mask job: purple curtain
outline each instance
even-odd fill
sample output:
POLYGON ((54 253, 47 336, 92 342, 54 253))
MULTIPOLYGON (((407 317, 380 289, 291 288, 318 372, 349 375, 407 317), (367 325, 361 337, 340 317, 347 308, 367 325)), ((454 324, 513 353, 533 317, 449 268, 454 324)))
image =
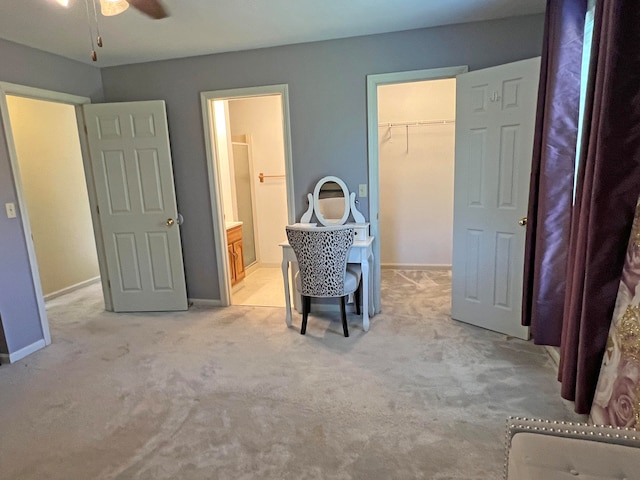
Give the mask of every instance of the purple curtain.
POLYGON ((587 9, 587 0, 547 0, 544 41, 541 65, 531 178, 524 266, 523 325, 531 325, 531 334, 536 344, 560 346, 565 295, 567 256, 570 234, 578 124, 584 22, 587 9))
POLYGON ((605 347, 634 213, 634 208, 640 189, 640 8, 637 0, 598 0, 596 4, 590 82, 585 112, 585 124, 575 204, 572 220, 570 245, 567 268, 567 282, 562 335, 559 379, 562 383, 561 393, 564 398, 575 401, 575 410, 580 413, 589 413, 605 347))

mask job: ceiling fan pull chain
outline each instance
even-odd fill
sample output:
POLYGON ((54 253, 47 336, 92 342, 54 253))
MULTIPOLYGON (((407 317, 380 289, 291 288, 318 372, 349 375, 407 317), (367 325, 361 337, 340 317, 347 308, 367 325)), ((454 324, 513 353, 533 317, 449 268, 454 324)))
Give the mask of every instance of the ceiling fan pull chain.
POLYGON ((91 0, 94 16, 96 28, 97 38, 97 45, 100 49, 103 45, 103 43, 99 27, 99 17, 97 13, 97 8, 95 2, 95 0, 91 0))
POLYGON ((97 61, 97 54, 95 50, 94 42, 93 38, 93 34, 91 26, 91 21, 89 7, 89 0, 85 0, 86 11, 87 15, 87 22, 88 26, 91 45, 92 50, 91 51, 91 57, 94 62, 97 61))

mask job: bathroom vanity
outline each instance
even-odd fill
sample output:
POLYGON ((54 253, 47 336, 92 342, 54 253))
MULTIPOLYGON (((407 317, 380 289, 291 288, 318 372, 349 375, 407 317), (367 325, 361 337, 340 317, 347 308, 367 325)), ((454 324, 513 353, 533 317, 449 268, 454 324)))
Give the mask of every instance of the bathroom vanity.
POLYGON ((231 284, 233 286, 245 278, 245 272, 243 250, 243 245, 242 222, 227 222, 226 227, 226 232, 228 252, 231 284))

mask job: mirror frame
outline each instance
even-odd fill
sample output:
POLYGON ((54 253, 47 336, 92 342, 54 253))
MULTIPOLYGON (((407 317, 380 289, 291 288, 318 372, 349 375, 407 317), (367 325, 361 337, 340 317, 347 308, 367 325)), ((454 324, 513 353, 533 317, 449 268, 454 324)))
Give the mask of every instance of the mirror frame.
POLYGON ((350 203, 350 193, 344 181, 338 177, 332 176, 325 176, 316 183, 313 195, 313 203, 316 217, 322 225, 327 226, 341 225, 345 224, 351 212, 350 203), (330 182, 333 182, 339 185, 343 192, 344 196, 344 212, 342 218, 338 220, 328 220, 323 216, 319 207, 319 197, 320 191, 323 185, 330 182))

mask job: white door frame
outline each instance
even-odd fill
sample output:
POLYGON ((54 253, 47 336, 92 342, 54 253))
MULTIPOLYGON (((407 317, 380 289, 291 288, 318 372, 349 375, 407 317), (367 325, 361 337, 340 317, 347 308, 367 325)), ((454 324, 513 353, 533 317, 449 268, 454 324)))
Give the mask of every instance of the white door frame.
POLYGON ((294 193, 290 123, 288 88, 287 84, 220 90, 201 92, 201 105, 204 131, 213 226, 216 257, 218 265, 218 277, 220 292, 220 306, 227 306, 231 305, 231 289, 225 224, 218 164, 214 144, 216 137, 213 118, 210 112, 210 105, 216 100, 224 100, 280 94, 282 103, 282 113, 284 144, 288 223, 294 223, 293 217, 295 210, 294 202, 295 198, 294 193))
POLYGON ((369 202, 369 218, 371 235, 375 237, 373 245, 374 264, 373 269, 373 287, 372 292, 375 312, 381 312, 381 301, 380 286, 381 282, 380 253, 379 208, 379 147, 378 124, 378 103, 377 86, 384 85, 450 78, 468 71, 468 66, 455 66, 440 68, 380 74, 367 75, 367 115, 368 149, 369 202))
POLYGON ((106 310, 111 310, 111 299, 108 287, 108 278, 100 225, 99 220, 95 214, 97 202, 84 128, 83 104, 91 103, 90 98, 4 82, 0 82, 0 113, 3 123, 19 210, 24 232, 29 261, 45 344, 49 345, 51 341, 50 332, 33 240, 26 201, 24 195, 18 160, 6 97, 11 95, 58 103, 69 104, 75 107, 82 160, 87 187, 98 260, 106 310))

